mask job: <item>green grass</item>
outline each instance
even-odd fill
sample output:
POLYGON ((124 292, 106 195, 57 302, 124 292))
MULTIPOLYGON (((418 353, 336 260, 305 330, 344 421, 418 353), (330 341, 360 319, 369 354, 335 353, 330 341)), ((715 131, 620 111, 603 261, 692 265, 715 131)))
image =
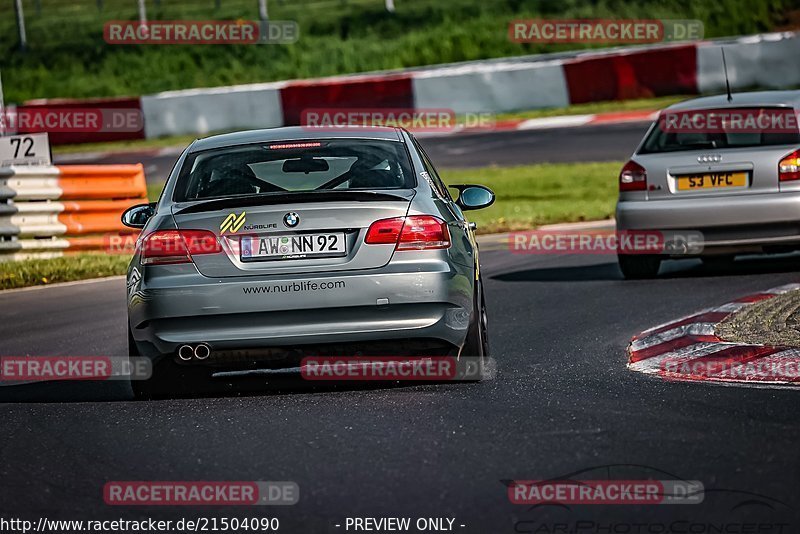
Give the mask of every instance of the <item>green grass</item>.
MULTIPOLYGON (((165 90, 313 77, 575 49, 577 45, 519 44, 508 40, 507 25, 513 19, 546 18, 595 18, 700 19, 705 25, 705 37, 750 34, 787 26, 794 0, 718 0, 710 3, 693 0, 654 1, 620 0, 397 0, 395 14, 386 13, 383 0, 274 0, 269 2, 271 20, 296 20, 300 28, 300 39, 292 45, 107 45, 103 39, 103 24, 110 20, 136 20, 136 3, 129 0, 103 0, 103 12, 98 11, 96 0, 24 0, 29 47, 24 53, 19 51, 12 1, 0 2, 0 62, 7 102, 20 102, 30 98, 141 95, 165 90), (40 14, 35 9, 37 1, 42 5, 40 14)), ((191 19, 206 20, 256 19, 258 5, 252 0, 224 0, 216 10, 214 1, 154 0, 147 1, 149 20, 191 19)))
POLYGON ((81 254, 49 259, 35 259, 13 262, 0 262, 0 290, 94 278, 125 274, 130 257, 126 255, 86 254, 81 254))
POLYGON ((497 200, 493 206, 483 210, 470 211, 466 214, 470 221, 477 223, 479 233, 489 233, 529 229, 545 224, 605 219, 613 216, 618 189, 617 176, 624 162, 609 162, 605 163, 582 163, 548 164, 508 167, 490 167, 460 170, 445 169, 440 172, 447 183, 476 183, 488 186, 495 192, 497 200))
POLYGON ((180 135, 149 139, 117 141, 68 145, 57 145, 51 147, 53 154, 61 154, 80 153, 100 151, 134 151, 150 149, 177 147, 185 147, 200 136, 195 134, 191 135, 180 135))
POLYGON ((163 189, 165 184, 163 183, 156 184, 152 184, 148 183, 147 186, 148 197, 151 202, 156 202, 158 199, 163 189))

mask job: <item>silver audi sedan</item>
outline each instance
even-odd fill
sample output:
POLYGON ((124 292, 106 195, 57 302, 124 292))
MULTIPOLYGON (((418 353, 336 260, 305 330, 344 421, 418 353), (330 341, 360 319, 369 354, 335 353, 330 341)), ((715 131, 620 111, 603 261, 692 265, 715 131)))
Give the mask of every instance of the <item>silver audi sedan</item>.
MULTIPOLYGON (((616 210, 617 229, 623 231, 664 231, 673 236, 683 233, 702 237, 702 241, 688 255, 698 256, 705 262, 716 264, 732 261, 735 255, 743 253, 782 252, 800 248, 800 138, 798 134, 797 111, 800 107, 800 91, 768 91, 697 98, 668 107, 651 126, 633 155, 619 175, 619 198, 616 210)), ((646 278, 656 276, 662 260, 676 254, 618 254, 619 265, 626 278, 646 278)))
POLYGON ((462 212, 492 205, 495 194, 479 185, 457 185, 455 201, 422 148, 408 131, 385 127, 317 130, 293 127, 224 134, 194 141, 180 156, 157 203, 130 208, 122 217, 127 226, 142 229, 127 275, 129 354, 146 357, 153 362, 153 378, 133 382, 134 392, 142 398, 200 390, 204 381, 297 366, 300 354, 488 357, 487 319, 473 224, 469 223, 462 212))

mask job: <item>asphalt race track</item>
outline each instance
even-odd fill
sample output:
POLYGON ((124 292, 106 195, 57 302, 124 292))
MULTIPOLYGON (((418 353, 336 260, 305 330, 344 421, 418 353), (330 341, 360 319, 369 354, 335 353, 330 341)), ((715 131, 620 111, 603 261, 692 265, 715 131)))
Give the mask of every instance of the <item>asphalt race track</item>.
MULTIPOLYGON (((551 256, 511 254, 497 235, 482 242, 482 260, 490 318, 491 349, 499 367, 496 379, 480 383, 295 391, 291 382, 271 381, 261 394, 134 403, 126 382, 31 385, 0 388, 2 432, 0 439, 0 512, 13 516, 82 519, 125 518, 278 517, 282 532, 345 532, 346 517, 454 517, 454 531, 467 533, 540 532, 671 532, 656 527, 672 526, 674 532, 714 532, 711 527, 730 523, 742 529, 745 521, 773 527, 750 532, 800 532, 800 463, 796 455, 799 432, 796 391, 668 382, 626 370, 625 348, 631 336, 649 327, 737 297, 796 281, 797 256, 741 258, 726 271, 712 271, 695 260, 667 263, 657 281, 623 281, 612 256, 551 256), (300 503, 286 507, 225 508, 109 507, 101 498, 104 483, 117 480, 293 480, 300 486, 300 503), (504 481, 580 477, 583 471, 617 479, 683 479, 703 482, 704 502, 695 505, 533 506, 510 504, 504 481)), ((122 355, 125 351, 125 281, 115 280, 0 293, 2 353, 8 355, 122 355)), ((512 146, 522 163, 536 147, 519 148, 513 135, 495 151, 498 164, 510 162, 502 146, 512 146)), ((439 140, 432 151, 474 141, 479 135, 439 140)), ((625 147, 602 159, 625 158, 625 147)), ((465 162, 479 156, 464 153, 465 162)))
MULTIPOLYGON (((476 134, 459 134, 436 137, 421 137, 420 141, 434 162, 441 167, 456 167, 463 168, 496 165, 502 166, 539 163, 611 161, 625 160, 629 157, 647 130, 649 123, 635 122, 630 123, 536 130, 523 130, 476 134)), ((163 150, 150 150, 141 152, 87 155, 56 155, 53 160, 58 164, 88 163, 105 164, 143 162, 149 183, 164 183, 180 152, 176 149, 163 150)))

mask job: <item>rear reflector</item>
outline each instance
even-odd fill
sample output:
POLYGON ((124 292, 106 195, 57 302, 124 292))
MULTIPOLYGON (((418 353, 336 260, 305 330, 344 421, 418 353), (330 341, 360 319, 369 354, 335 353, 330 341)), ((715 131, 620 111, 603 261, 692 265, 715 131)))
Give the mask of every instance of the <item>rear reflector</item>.
POLYGON ((626 163, 622 169, 619 176, 619 191, 644 191, 647 187, 647 177, 646 170, 642 166, 631 160, 626 163))
POLYGON ((795 151, 783 157, 779 163, 779 181, 789 181, 800 180, 800 151, 795 151))
POLYGON ((450 244, 450 238, 447 223, 436 217, 425 215, 412 216, 378 220, 369 227, 365 239, 365 244, 395 244, 396 250, 419 250, 448 248, 450 244))
POLYGON ((194 255, 221 253, 222 249, 214 233, 206 230, 163 230, 154 232, 146 236, 142 243, 142 264, 168 264, 191 263, 194 255))

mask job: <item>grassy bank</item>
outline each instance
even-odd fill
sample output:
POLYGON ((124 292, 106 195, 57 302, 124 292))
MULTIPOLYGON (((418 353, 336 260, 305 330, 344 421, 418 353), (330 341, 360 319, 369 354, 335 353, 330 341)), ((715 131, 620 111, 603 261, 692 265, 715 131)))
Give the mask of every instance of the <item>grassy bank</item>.
MULTIPOLYGON (((622 163, 595 163, 549 164, 512 167, 491 167, 463 170, 443 170, 444 179, 451 183, 480 183, 491 187, 497 194, 497 203, 488 209, 468 213, 470 220, 477 223, 479 233, 526 229, 549 223, 604 219, 612 215, 616 196, 616 177, 622 163)), ((6 289, 123 274, 129 259, 126 255, 82 254, 55 259, 0 263, 0 289, 6 289)), ((155 200, 162 187, 155 185, 148 188, 151 199, 155 200)))
POLYGON ((496 194, 497 199, 494 205, 486 209, 467 213, 468 219, 477 223, 479 234, 528 229, 545 224, 605 219, 613 215, 617 192, 617 177, 623 162, 601 163, 583 163, 549 164, 508 167, 491 167, 461 170, 442 170, 443 178, 449 183, 478 183, 490 187, 496 194))
MULTIPOLYGON (((7 102, 20 102, 29 98, 137 95, 165 90, 322 76, 575 49, 577 45, 519 44, 508 40, 508 23, 515 19, 552 18, 699 19, 705 24, 705 37, 751 34, 788 26, 794 0, 742 0, 647 2, 632 0, 457 0, 398 0, 395 14, 386 13, 383 0, 274 0, 269 2, 271 20, 296 20, 300 29, 300 40, 290 45, 107 45, 103 38, 104 23, 111 20, 137 20, 136 3, 128 0, 78 0, 23 0, 28 40, 28 50, 20 53, 12 2, 0 2, 0 62, 7 102)), ((149 20, 228 20, 257 18, 257 3, 251 0, 195 1, 147 1, 149 20)))
POLYGON ((93 254, 81 254, 64 257, 49 259, 36 259, 14 262, 6 262, 0 263, 0 290, 39 285, 43 285, 78 280, 111 276, 124 274, 130 257, 121 255, 93 254))

